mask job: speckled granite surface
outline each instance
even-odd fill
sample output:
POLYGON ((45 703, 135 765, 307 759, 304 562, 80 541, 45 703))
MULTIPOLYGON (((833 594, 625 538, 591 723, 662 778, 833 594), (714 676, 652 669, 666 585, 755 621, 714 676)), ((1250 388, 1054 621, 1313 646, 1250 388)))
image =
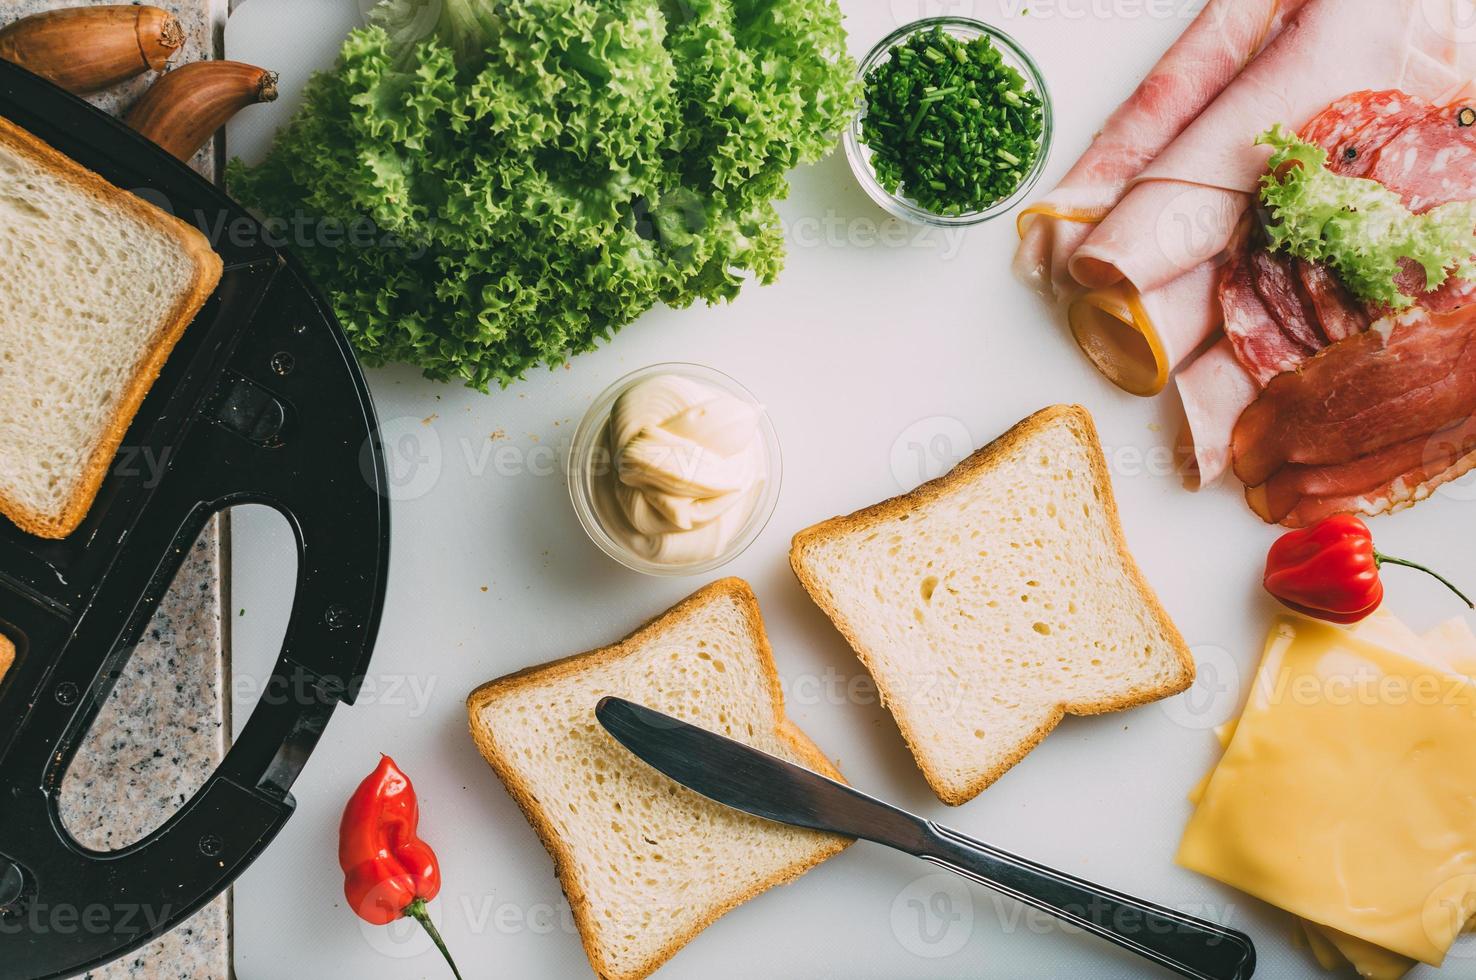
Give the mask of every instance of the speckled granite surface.
MULTIPOLYGON (((118 848, 141 838, 162 823, 202 785, 224 755, 228 733, 225 698, 226 665, 221 610, 223 601, 221 520, 212 520, 186 559, 63 783, 61 809, 65 825, 82 844, 101 849, 118 848)), ((107 980, 227 980, 231 976, 229 898, 224 895, 167 936, 117 962, 87 975, 107 980)), ((224 13, 224 0, 150 0, 177 15, 187 38, 173 62, 177 65, 214 56, 224 13)), ((93 103, 115 114, 125 111, 152 83, 151 73, 92 97, 93 103)), ((103 3, 108 0, 3 0, 0 4, 0 25, 47 8, 103 3)), ((214 175, 214 146, 206 145, 192 162, 199 172, 214 175)))

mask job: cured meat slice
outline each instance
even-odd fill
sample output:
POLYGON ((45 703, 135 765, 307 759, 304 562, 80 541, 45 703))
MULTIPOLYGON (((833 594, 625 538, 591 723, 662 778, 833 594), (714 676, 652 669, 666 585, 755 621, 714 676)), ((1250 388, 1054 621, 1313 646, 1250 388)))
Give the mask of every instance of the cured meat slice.
POLYGON ((1430 107, 1416 120, 1401 128, 1376 150, 1367 176, 1399 194, 1411 211, 1420 213, 1447 202, 1470 200, 1476 187, 1476 125, 1461 125, 1461 118, 1472 118, 1476 113, 1462 114, 1469 106, 1430 107))
POLYGON ((1287 466, 1258 491, 1247 494, 1253 509, 1266 521, 1293 527, 1307 526, 1335 513, 1359 513, 1372 515, 1401 509, 1429 496, 1438 486, 1459 478, 1476 466, 1476 417, 1441 430, 1428 437, 1417 438, 1345 464, 1319 467, 1287 466))
POLYGON ((1290 275, 1284 273, 1277 259, 1258 247, 1236 245, 1221 271, 1218 291, 1219 303, 1224 315, 1224 330, 1240 362, 1259 388, 1275 377, 1298 366, 1317 348, 1300 342, 1283 328, 1280 316, 1307 316, 1290 275), (1267 270, 1264 282, 1261 275, 1263 266, 1267 270))
POLYGON ((1395 89, 1376 92, 1361 92, 1349 97, 1356 105, 1356 111, 1349 120, 1359 124, 1350 131, 1340 131, 1327 134, 1327 139, 1313 139, 1304 129, 1303 138, 1316 143, 1328 152, 1328 167, 1335 172, 1349 176, 1363 177, 1368 175, 1377 157, 1377 151, 1405 127, 1423 118, 1433 106, 1426 100, 1395 89))
MULTIPOLYGON (((1425 292, 1418 300, 1420 306, 1433 312, 1450 312, 1476 302, 1476 282, 1452 277, 1434 291, 1425 292)), ((1411 295, 1422 287, 1426 281, 1423 268, 1412 262, 1408 262, 1405 271, 1396 281, 1404 282, 1407 275, 1410 286, 1401 288, 1411 295)))
POLYGON ((1323 264, 1294 260, 1294 268, 1317 318, 1322 333, 1331 344, 1363 332, 1370 324, 1370 317, 1332 271, 1323 264))
POLYGON ((1370 93, 1366 90, 1346 95, 1332 103, 1307 122, 1298 133, 1302 138, 1327 150, 1331 159, 1337 148, 1348 142, 1353 134, 1370 120, 1368 109, 1370 93))
POLYGON ((1249 256, 1256 292, 1282 332, 1295 345, 1308 355, 1312 354, 1326 346, 1326 341, 1318 332, 1315 314, 1305 296, 1290 259, 1281 255, 1273 255, 1262 248, 1253 248, 1249 256))
POLYGON ((1297 369, 1272 379, 1240 417, 1231 434, 1234 472, 1248 488, 1260 488, 1290 464, 1321 466, 1345 464, 1444 429, 1476 415, 1476 315, 1466 312, 1439 315, 1419 310, 1381 321, 1368 331, 1324 350, 1297 369))
POLYGON ((1055 190, 1023 211, 1016 223, 1022 239, 1014 263, 1016 273, 1039 290, 1067 298, 1077 290, 1066 274, 1067 261, 1093 227, 1121 198, 1131 182, 1225 87, 1270 38, 1276 35, 1304 0, 1211 0, 1114 113, 1055 190))

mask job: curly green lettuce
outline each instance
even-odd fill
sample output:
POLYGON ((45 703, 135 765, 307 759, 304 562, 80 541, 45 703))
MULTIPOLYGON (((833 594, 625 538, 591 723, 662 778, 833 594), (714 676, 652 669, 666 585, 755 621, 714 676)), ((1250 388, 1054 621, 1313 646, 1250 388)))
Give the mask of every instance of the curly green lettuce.
POLYGON ((1436 289, 1452 276, 1476 279, 1476 202, 1452 202, 1419 214, 1408 211, 1399 195, 1374 180, 1336 174, 1326 167, 1326 152, 1278 125, 1258 138, 1256 143, 1273 147, 1268 172, 1262 177, 1260 197, 1271 218, 1267 228, 1272 250, 1284 250, 1304 260, 1327 262, 1357 298, 1398 310, 1408 308, 1417 298, 1402 292, 1397 281, 1402 260, 1412 260, 1424 269, 1426 290, 1436 289))
POLYGON ((774 201, 788 195, 787 171, 824 156, 856 107, 858 91, 836 0, 385 0, 345 42, 335 69, 313 76, 301 107, 259 167, 233 161, 228 175, 233 194, 264 217, 295 227, 349 229, 294 243, 366 363, 411 362, 435 380, 457 380, 481 390, 510 383, 538 363, 555 365, 594 346, 659 302, 675 307, 732 300, 748 278, 770 284, 783 267, 784 243, 774 201))

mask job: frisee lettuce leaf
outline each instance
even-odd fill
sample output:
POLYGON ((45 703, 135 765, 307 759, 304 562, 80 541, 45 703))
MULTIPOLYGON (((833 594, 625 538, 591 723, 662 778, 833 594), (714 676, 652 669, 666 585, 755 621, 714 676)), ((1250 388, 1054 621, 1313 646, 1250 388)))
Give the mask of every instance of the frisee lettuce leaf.
POLYGON ((783 236, 773 202, 787 195, 787 170, 823 157, 857 105, 858 91, 836 0, 385 0, 344 43, 336 67, 311 79, 301 107, 259 167, 233 162, 227 179, 241 202, 296 229, 293 248, 310 269, 366 363, 410 362, 436 380, 458 380, 481 391, 593 347, 660 301, 674 307, 733 299, 745 281, 772 282, 784 263, 783 236))
POLYGON ((1399 195, 1374 180, 1336 174, 1326 167, 1326 151, 1278 125, 1256 139, 1274 150, 1261 182, 1260 199, 1271 217, 1266 229, 1273 250, 1284 250, 1304 260, 1324 262, 1331 266, 1354 295, 1367 302, 1404 310, 1417 299, 1402 292, 1396 279, 1405 258, 1424 268, 1426 290, 1436 289, 1451 277, 1476 278, 1476 202, 1452 202, 1419 214, 1408 211, 1399 195))

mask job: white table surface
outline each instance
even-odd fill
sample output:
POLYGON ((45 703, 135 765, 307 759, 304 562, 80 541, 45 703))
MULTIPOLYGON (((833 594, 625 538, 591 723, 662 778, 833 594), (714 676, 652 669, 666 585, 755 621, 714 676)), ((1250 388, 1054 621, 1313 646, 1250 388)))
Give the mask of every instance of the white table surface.
MULTIPOLYGON (((344 905, 335 857, 337 820, 347 796, 385 750, 410 773, 423 799, 423 833, 441 855, 446 885, 433 910, 467 977, 584 977, 590 974, 547 854, 468 738, 463 699, 474 686, 504 673, 611 642, 712 578, 650 579, 617 566, 587 541, 573 517, 559 464, 577 419, 595 394, 623 373, 657 361, 705 362, 744 381, 769 405, 784 446, 784 489, 771 525, 748 552, 720 572, 748 578, 758 593, 793 716, 859 787, 1063 870, 1233 925, 1257 939, 1263 978, 1316 975, 1310 955, 1289 945, 1289 917, 1171 863, 1189 808, 1184 795, 1218 755, 1209 728, 1235 715, 1274 608, 1257 587, 1266 547, 1274 537, 1227 486, 1192 495, 1181 488, 1169 455, 1179 412, 1172 396, 1146 401, 1119 392, 1092 371, 1048 309, 1007 272, 1016 237, 1008 217, 966 232, 925 231, 893 222, 864 197, 839 153, 794 175, 792 196, 780 208, 790 233, 789 265, 777 286, 748 289, 732 306, 651 312, 601 350, 489 396, 425 381, 407 367, 369 372, 396 486, 388 604, 362 702, 337 713, 294 790, 299 812, 235 889, 236 968, 243 979, 445 977, 444 966, 417 930, 363 927, 344 905), (789 535, 812 522, 907 490, 1041 406, 1063 400, 1087 404, 1100 426, 1130 545, 1198 657, 1201 679, 1188 695, 1126 713, 1064 721, 1039 749, 975 801, 953 810, 933 799, 849 648, 803 593, 786 565, 789 535)), ((861 843, 804 877, 729 914, 677 955, 659 977, 1124 978, 1157 974, 1116 949, 895 853, 861 843)), ((1056 148, 1042 186, 1050 186, 1194 12, 1180 0, 1036 0, 1022 17, 1023 0, 842 0, 855 56, 902 22, 940 11, 978 16, 1012 31, 1039 59, 1056 99, 1056 148)), ((359 0, 251 0, 233 15, 226 54, 282 71, 283 100, 242 113, 228 135, 232 152, 253 160, 293 107, 307 69, 329 64, 346 29, 361 20, 359 0)), ((260 511, 235 514, 232 616, 239 726, 276 652, 291 589, 280 526, 260 511)), ((1412 511, 1374 524, 1382 550, 1436 562, 1453 577, 1476 583, 1476 551, 1469 546, 1476 481, 1466 479, 1412 511)), ((1388 605, 1422 629, 1457 610, 1437 585, 1391 569, 1388 605)), ((1476 941, 1461 941, 1439 974, 1422 967, 1411 976, 1476 977, 1476 941)))

